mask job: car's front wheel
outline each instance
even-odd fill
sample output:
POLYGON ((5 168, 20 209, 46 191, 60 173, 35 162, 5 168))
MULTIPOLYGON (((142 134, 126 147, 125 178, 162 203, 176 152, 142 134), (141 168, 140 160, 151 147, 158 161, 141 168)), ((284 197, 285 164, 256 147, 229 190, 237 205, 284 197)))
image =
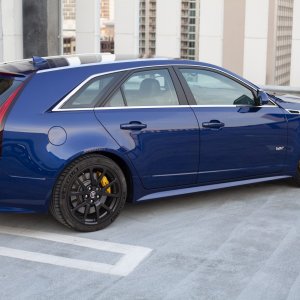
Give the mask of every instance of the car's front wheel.
POLYGON ((121 169, 113 160, 101 155, 87 155, 84 157, 80 158, 69 165, 62 173, 58 179, 54 188, 52 201, 50 206, 50 210, 52 214, 58 221, 67 226, 80 231, 95 231, 105 228, 117 218, 125 203, 127 195, 127 187, 125 177, 121 169))

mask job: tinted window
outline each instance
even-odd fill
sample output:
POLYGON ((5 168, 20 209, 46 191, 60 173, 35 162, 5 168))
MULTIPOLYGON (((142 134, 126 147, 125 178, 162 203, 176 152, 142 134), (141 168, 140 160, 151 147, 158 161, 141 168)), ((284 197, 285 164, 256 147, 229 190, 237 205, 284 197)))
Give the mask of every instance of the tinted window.
POLYGON ((178 105, 179 103, 175 88, 168 70, 152 70, 148 71, 137 72, 130 76, 130 77, 121 87, 123 94, 119 91, 113 97, 107 104, 106 106, 115 106, 118 104, 129 106, 161 106, 178 105), (121 100, 123 97, 123 103, 121 100))
POLYGON ((70 98, 61 108, 65 109, 72 108, 93 108, 103 95, 112 81, 118 77, 117 73, 104 76, 98 77, 91 80, 86 84, 72 96, 70 98))
POLYGON ((189 69, 180 69, 181 72, 191 90, 197 104, 198 105, 255 105, 254 97, 251 91, 242 85, 231 79, 227 77, 217 73, 210 71, 205 70, 189 69))
POLYGON ((10 78, 0 77, 0 106, 4 103, 13 91, 19 86, 21 82, 20 81, 16 81, 14 78, 10 78))

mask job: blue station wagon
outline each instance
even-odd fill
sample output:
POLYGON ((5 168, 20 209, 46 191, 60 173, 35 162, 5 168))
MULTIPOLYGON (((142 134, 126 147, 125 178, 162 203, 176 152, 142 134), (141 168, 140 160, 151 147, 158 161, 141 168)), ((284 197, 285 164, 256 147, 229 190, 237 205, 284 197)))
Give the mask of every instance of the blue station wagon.
POLYGON ((80 231, 94 231, 104 228, 114 221, 121 211, 126 201, 137 202, 190 193, 291 177, 300 183, 300 104, 289 102, 268 94, 255 85, 228 70, 210 64, 184 60, 160 59, 112 61, 112 55, 97 55, 65 56, 33 59, 1 64, 0 69, 0 212, 50 212, 62 224, 80 231))

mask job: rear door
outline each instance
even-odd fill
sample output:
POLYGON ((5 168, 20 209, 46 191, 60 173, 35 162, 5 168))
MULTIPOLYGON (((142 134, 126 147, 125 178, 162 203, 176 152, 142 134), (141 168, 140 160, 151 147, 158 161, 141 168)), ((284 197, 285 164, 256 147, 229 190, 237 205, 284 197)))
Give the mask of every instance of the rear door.
POLYGON ((198 183, 204 183, 243 179, 253 177, 261 177, 274 175, 282 172, 286 163, 287 141, 287 123, 284 111, 272 102, 264 106, 257 106, 254 90, 245 83, 215 70, 188 67, 178 68, 178 74, 185 86, 200 126, 200 162, 198 183))
POLYGON ((121 149, 128 155, 138 173, 145 188, 179 187, 196 183, 199 163, 199 133, 198 122, 192 109, 188 106, 184 95, 173 69, 165 67, 166 68, 150 68, 129 72, 127 76, 114 90, 103 105, 95 109, 95 113, 99 121, 119 144, 121 149))

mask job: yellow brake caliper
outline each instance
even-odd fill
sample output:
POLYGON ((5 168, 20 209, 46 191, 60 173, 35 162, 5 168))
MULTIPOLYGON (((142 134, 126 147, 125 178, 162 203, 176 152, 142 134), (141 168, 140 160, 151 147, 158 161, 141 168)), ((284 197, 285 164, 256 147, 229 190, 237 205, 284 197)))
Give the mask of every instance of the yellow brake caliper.
MULTIPOLYGON (((102 187, 104 187, 109 184, 109 181, 107 177, 105 176, 104 175, 100 182, 102 187)), ((111 193, 111 187, 110 187, 106 189, 107 194, 108 193, 111 193)), ((102 175, 101 174, 100 172, 97 172, 97 176, 98 178, 102 175)))

